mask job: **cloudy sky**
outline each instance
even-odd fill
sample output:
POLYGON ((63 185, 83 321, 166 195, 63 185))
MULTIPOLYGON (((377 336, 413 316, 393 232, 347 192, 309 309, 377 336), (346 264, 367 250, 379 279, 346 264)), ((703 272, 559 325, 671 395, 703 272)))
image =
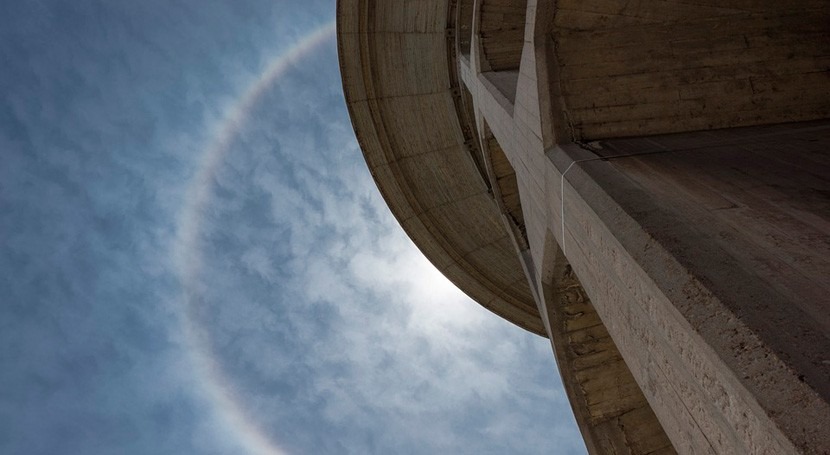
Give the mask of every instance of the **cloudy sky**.
POLYGON ((90 1, 33 0, 0 2, 0 454, 195 454, 584 453, 547 341, 523 332, 468 300, 425 261, 389 213, 367 171, 352 132, 341 91, 333 30, 334 0, 108 0, 90 1))

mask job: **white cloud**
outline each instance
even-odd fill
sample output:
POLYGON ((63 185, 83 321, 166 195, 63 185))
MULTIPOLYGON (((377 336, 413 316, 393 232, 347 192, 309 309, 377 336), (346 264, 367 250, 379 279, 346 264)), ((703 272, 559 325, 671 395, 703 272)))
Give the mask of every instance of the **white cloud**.
MULTIPOLYGON (((215 261, 206 263, 200 281, 218 313, 212 320, 219 352, 233 352, 232 365, 241 365, 227 374, 239 383, 245 382, 250 418, 263 421, 280 435, 278 440, 291 439, 301 451, 347 450, 356 453, 516 452, 531 453, 552 449, 550 435, 569 425, 574 429, 562 391, 552 389, 557 380, 548 342, 523 332, 471 301, 439 273, 406 238, 378 194, 361 158, 342 108, 305 98, 289 118, 270 118, 265 107, 255 115, 257 128, 248 127, 214 180, 223 195, 212 203, 204 232, 223 241, 208 246, 215 261), (244 213, 247 199, 266 196, 265 221, 245 223, 237 218, 244 213), (222 260, 225 254, 235 258, 244 274, 222 260), (250 382, 254 376, 269 384, 262 389, 250 382), (250 276, 258 276, 261 282, 249 282, 250 276)), ((558 444, 564 453, 577 453, 580 442, 558 444)), ((299 76, 283 83, 280 92, 289 93, 288 84, 303 84, 299 76)), ((327 69, 298 70, 323 74, 327 69)), ((314 93, 297 89, 305 97, 314 97, 314 93)))
POLYGON ((242 254, 240 260, 246 268, 249 273, 254 273, 258 275, 262 278, 270 282, 274 282, 275 271, 269 254, 263 248, 250 248, 242 254))

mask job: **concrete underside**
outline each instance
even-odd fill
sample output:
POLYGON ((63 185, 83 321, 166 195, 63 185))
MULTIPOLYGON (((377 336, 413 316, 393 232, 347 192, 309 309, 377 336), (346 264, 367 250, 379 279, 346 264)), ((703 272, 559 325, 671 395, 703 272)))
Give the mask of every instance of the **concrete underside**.
POLYGON ((503 228, 500 214, 470 152, 473 140, 474 120, 461 115, 460 91, 449 82, 455 77, 448 64, 448 43, 446 33, 448 6, 443 2, 378 2, 344 1, 338 3, 338 42, 344 87, 357 137, 378 187, 401 225, 421 250, 449 279, 486 308, 524 328, 541 335, 544 331, 533 298, 507 232, 503 228))
POLYGON ((679 453, 826 453, 828 446, 830 386, 828 303, 830 276, 830 122, 824 122, 604 141, 596 144, 597 153, 570 146, 550 153, 554 166, 564 172, 575 160, 584 160, 564 176, 564 205, 548 202, 549 221, 544 235, 555 237, 564 213, 566 257, 679 453))
POLYGON ((338 41, 345 92, 355 130, 370 169, 393 213, 426 256, 465 292, 491 310, 521 327, 549 337, 580 428, 592 453, 830 453, 830 167, 830 43, 830 4, 816 0, 795 3, 746 0, 645 1, 427 0, 412 1, 342 0, 338 1, 338 41))

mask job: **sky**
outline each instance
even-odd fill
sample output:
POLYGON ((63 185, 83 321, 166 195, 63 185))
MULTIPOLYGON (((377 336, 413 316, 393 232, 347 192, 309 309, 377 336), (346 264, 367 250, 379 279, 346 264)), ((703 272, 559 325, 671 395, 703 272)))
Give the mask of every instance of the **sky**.
POLYGON ((371 179, 351 129, 338 72, 332 0, 140 0, 0 2, 0 392, 0 454, 284 454, 585 453, 547 341, 513 326, 469 300, 427 262, 394 220, 371 179))

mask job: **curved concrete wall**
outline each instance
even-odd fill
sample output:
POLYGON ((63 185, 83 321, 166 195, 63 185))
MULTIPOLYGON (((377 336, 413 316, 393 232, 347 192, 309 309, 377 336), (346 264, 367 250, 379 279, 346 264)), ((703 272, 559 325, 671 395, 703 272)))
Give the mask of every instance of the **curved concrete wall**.
POLYGON ((830 453, 830 321, 830 258, 829 177, 830 121, 751 128, 735 127, 827 118, 830 111, 830 4, 813 0, 796 4, 755 0, 700 2, 646 0, 641 2, 527 0, 524 16, 516 13, 524 1, 500 0, 409 1, 339 0, 338 11, 340 57, 347 100, 357 136, 378 186, 405 230, 433 263, 478 302, 521 327, 549 336, 581 431, 591 453, 830 453))
POLYGON ((442 1, 422 1, 405 3, 343 0, 338 3, 338 43, 345 94, 356 134, 372 174, 383 196, 401 225, 429 260, 463 291, 492 311, 519 326, 541 335, 545 332, 526 279, 488 188, 472 156, 459 109, 460 89, 452 86, 447 35, 448 5, 442 1))

